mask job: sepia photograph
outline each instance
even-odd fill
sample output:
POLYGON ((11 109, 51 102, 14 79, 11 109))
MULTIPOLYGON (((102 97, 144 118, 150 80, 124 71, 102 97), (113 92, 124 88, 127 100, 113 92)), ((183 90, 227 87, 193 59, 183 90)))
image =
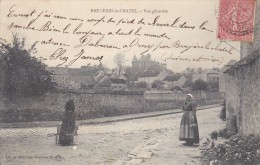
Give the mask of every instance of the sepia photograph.
POLYGON ((111 0, 0 0, 0 165, 260 165, 260 0, 111 0))

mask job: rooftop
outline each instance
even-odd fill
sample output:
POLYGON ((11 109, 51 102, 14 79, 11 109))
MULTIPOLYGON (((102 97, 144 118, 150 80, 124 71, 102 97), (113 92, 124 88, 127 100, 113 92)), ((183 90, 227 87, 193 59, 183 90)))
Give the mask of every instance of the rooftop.
POLYGON ((178 74, 174 75, 167 76, 162 80, 165 81, 170 81, 168 82, 178 81, 182 75, 178 74))
POLYGON ((242 67, 243 66, 251 65, 252 64, 257 60, 260 58, 260 49, 255 51, 252 54, 245 57, 239 61, 229 68, 223 73, 225 73, 229 74, 234 72, 237 69, 242 67))
POLYGON ((118 79, 110 78, 111 82, 115 84, 126 84, 126 81, 123 79, 118 79))
POLYGON ((148 70, 148 71, 143 72, 139 77, 155 77, 159 75, 160 73, 160 71, 159 70, 153 71, 148 70))

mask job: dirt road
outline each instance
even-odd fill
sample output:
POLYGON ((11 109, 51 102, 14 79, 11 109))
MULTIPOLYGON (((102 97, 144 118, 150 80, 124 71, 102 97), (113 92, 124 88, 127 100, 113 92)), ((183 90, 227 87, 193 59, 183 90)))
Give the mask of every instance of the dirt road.
MULTIPOLYGON (((171 115, 161 116, 108 123, 80 126, 75 142, 75 146, 64 147, 55 145, 55 137, 50 135, 56 131, 56 127, 22 128, 0 129, 0 165, 27 165, 31 164, 52 165, 104 165, 110 165, 141 164, 146 165, 150 164, 159 165, 188 165, 199 164, 199 150, 198 146, 191 147, 183 146, 178 137, 179 126, 182 114, 173 114, 171 115)), ((197 113, 201 138, 205 137, 214 130, 218 130, 225 127, 225 123, 218 118, 220 107, 199 111, 197 113)))

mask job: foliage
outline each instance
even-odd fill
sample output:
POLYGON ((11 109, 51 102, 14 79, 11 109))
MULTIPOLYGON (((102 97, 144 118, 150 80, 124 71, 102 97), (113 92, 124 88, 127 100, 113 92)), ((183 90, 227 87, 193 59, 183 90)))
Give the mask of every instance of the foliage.
POLYGON ((141 81, 136 84, 136 88, 147 88, 148 86, 149 85, 145 82, 143 81, 141 81))
POLYGON ((128 67, 125 69, 125 73, 124 76, 126 77, 127 81, 133 83, 136 79, 137 81, 137 72, 134 72, 132 67, 128 67))
POLYGON ((191 81, 186 81, 183 85, 182 87, 185 88, 192 88, 193 84, 193 82, 191 81))
POLYGON ((116 64, 118 71, 118 75, 119 75, 123 74, 125 61, 125 54, 119 53, 115 55, 114 59, 114 63, 116 64))
POLYGON ((175 86, 170 90, 173 91, 182 91, 182 90, 179 86, 175 86))
POLYGON ((218 81, 216 82, 212 82, 208 83, 208 90, 213 91, 219 91, 219 82, 218 81))
POLYGON ((0 65, 1 79, 3 79, 2 85, 3 91, 9 98, 16 97, 29 97, 40 96, 47 92, 55 89, 55 84, 52 80, 52 75, 49 71, 45 70, 46 66, 41 60, 37 58, 32 56, 34 50, 36 51, 34 43, 31 48, 27 50, 25 48, 25 39, 20 40, 14 35, 12 44, 6 44, 2 43, 0 54, 0 65))
POLYGON ((111 82, 109 78, 107 78, 109 77, 105 78, 97 83, 95 87, 111 87, 111 82))
POLYGON ((84 71, 89 72, 93 74, 93 75, 102 70, 105 71, 109 69, 100 62, 99 65, 91 65, 90 63, 87 65, 86 66, 82 66, 81 69, 86 70, 84 71))
POLYGON ((80 85, 80 89, 84 90, 88 90, 93 88, 95 85, 96 84, 87 84, 81 83, 80 85))
POLYGON ((193 92, 194 91, 199 90, 207 90, 208 85, 207 82, 203 81, 202 79, 198 79, 197 81, 196 79, 192 87, 193 92))
POLYGON ((164 84, 165 83, 160 80, 156 80, 152 82, 151 87, 154 88, 158 88, 163 87, 164 84))
POLYGON ((213 148, 207 150, 201 151, 202 157, 201 159, 203 164, 222 165, 258 165, 260 161, 260 137, 252 135, 247 136, 235 135, 228 139, 230 140, 222 143, 213 148))
POLYGON ((226 127, 225 129, 223 129, 219 131, 218 132, 218 136, 226 139, 230 138, 230 134, 229 136, 228 131, 226 127))

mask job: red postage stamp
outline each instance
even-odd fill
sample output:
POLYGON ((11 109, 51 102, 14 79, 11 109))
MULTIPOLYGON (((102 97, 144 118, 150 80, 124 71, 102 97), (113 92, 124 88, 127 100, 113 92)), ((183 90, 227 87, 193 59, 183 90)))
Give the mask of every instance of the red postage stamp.
POLYGON ((220 6, 218 28, 218 37, 222 40, 227 40, 242 41, 251 42, 253 41, 254 23, 255 11, 254 13, 255 7, 255 0, 220 0, 220 6))

